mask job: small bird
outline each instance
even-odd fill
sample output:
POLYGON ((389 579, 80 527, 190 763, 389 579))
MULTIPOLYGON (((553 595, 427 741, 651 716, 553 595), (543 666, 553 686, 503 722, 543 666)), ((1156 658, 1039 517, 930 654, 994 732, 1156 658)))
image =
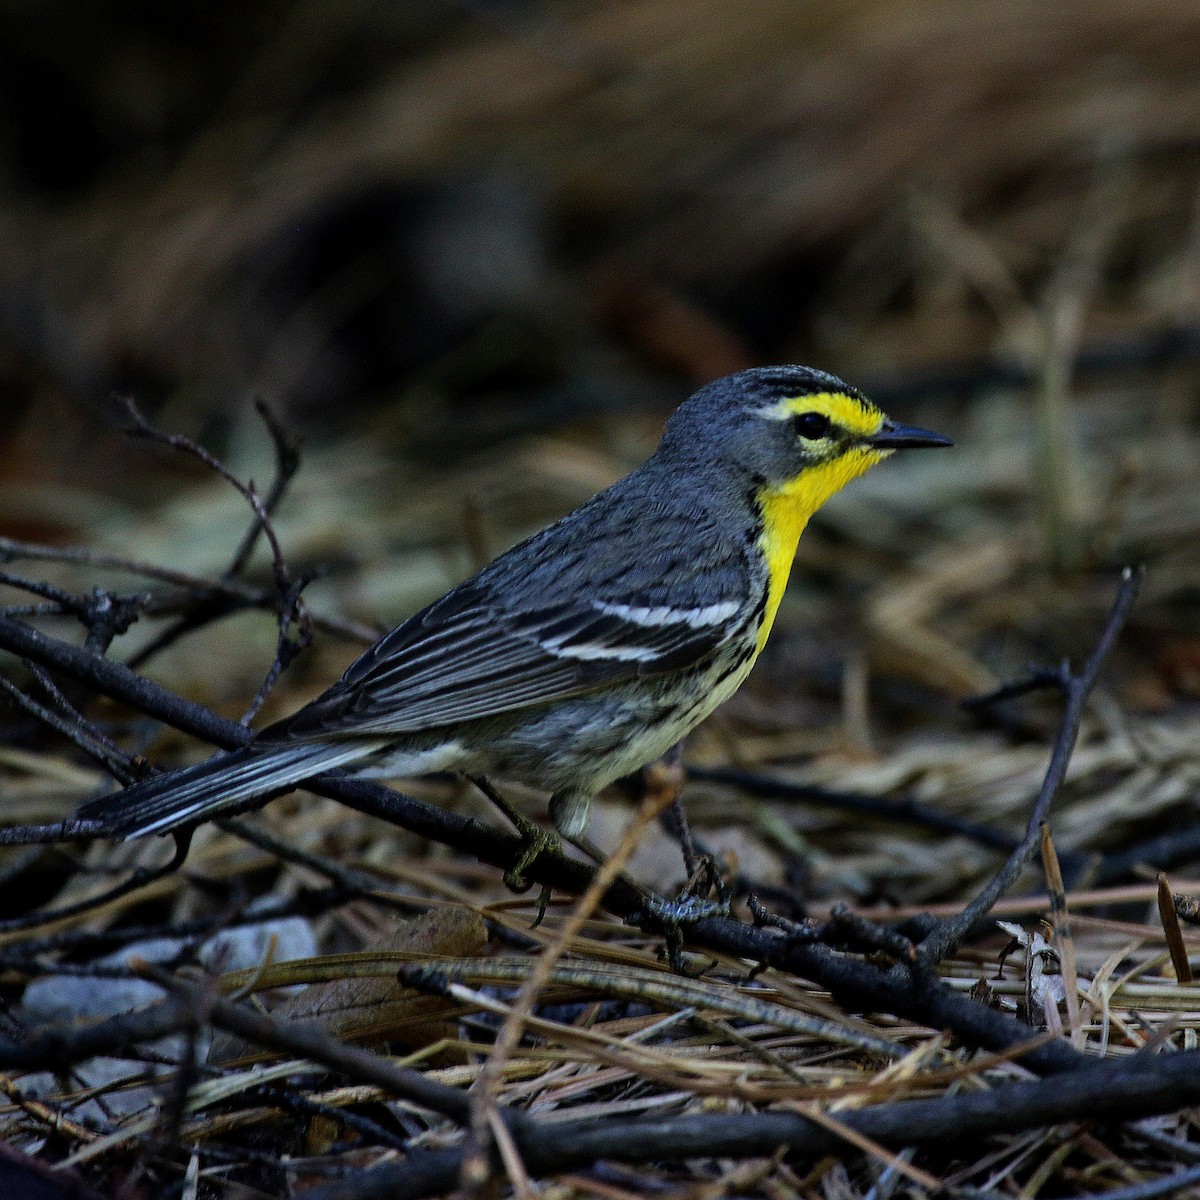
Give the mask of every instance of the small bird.
POLYGON ((359 776, 394 777, 441 771, 515 781, 550 794, 551 822, 570 840, 583 835, 592 798, 607 785, 665 754, 741 685, 764 646, 784 592, 799 537, 812 514, 834 493, 896 450, 952 445, 942 435, 893 422, 858 391, 834 376, 802 365, 747 370, 702 387, 672 414, 657 450, 645 463, 560 520, 509 550, 390 632, 358 658, 328 690, 290 716, 261 730, 248 745, 86 803, 77 812, 109 835, 128 838, 173 831, 269 799, 321 773, 341 768, 359 776))

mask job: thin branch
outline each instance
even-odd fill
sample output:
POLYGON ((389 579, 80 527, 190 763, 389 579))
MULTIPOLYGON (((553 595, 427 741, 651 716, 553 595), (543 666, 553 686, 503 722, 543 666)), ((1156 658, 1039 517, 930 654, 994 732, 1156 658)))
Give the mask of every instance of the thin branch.
POLYGON ((271 854, 282 862, 300 865, 326 878, 347 898, 372 897, 373 902, 385 906, 394 906, 403 911, 412 912, 413 904, 409 898, 395 898, 380 894, 380 881, 363 870, 345 866, 327 857, 303 851, 272 836, 266 829, 237 818, 225 818, 215 822, 219 827, 271 854))
POLYGON ((177 1002, 168 1001, 129 1013, 124 1013, 83 1025, 61 1022, 24 1029, 17 1038, 0 1036, 0 1068, 8 1070, 52 1070, 59 1072, 96 1055, 112 1055, 144 1042, 150 1042, 175 1033, 186 1027, 190 1017, 177 1002))
POLYGON ((52 953, 89 954, 103 953, 135 943, 155 939, 187 940, 207 938, 221 930, 250 927, 292 916, 317 917, 346 902, 360 897, 361 893, 334 886, 320 889, 302 889, 287 899, 272 899, 248 909, 243 908, 232 914, 224 910, 194 920, 102 929, 73 929, 21 940, 19 956, 10 950, 0 952, 0 959, 6 967, 33 972, 53 972, 56 965, 36 960, 33 956, 52 953))
POLYGON ((73 615, 84 625, 87 631, 87 646, 105 652, 115 637, 125 632, 145 611, 151 600, 149 593, 119 595, 96 587, 90 597, 79 596, 44 581, 28 579, 9 572, 0 572, 0 584, 40 596, 53 606, 45 615, 73 615))
POLYGON ((247 1093, 247 1099, 257 1100, 287 1112, 310 1118, 314 1116, 322 1117, 334 1125, 341 1125, 359 1134, 368 1144, 372 1143, 401 1152, 408 1152, 408 1140, 385 1128, 377 1122, 353 1110, 315 1101, 295 1089, 264 1085, 247 1093))
POLYGON ((271 550, 277 587, 282 595, 290 581, 290 576, 282 551, 263 501, 252 482, 244 483, 218 458, 192 439, 180 434, 171 434, 159 429, 145 417, 131 396, 120 396, 115 399, 129 420, 129 431, 132 435, 145 438, 195 458, 228 483, 246 499, 257 519, 256 530, 260 529, 266 537, 271 550))
MULTIPOLYGON (((275 459, 275 474, 269 489, 262 502, 262 508, 268 516, 273 514, 300 465, 299 452, 303 439, 280 420, 264 399, 258 397, 255 401, 255 408, 271 436, 275 459)), ((237 577, 243 570, 266 527, 259 518, 248 529, 237 549, 224 575, 226 579, 237 577)))
POLYGON ((257 715, 280 676, 303 650, 312 643, 312 629, 302 597, 303 590, 313 577, 306 574, 290 583, 280 597, 278 616, 278 634, 276 650, 271 665, 250 704, 241 719, 241 723, 248 726, 257 715), (294 622, 299 631, 293 636, 290 631, 294 622))
MULTIPOLYGON (((131 422, 131 432, 196 458, 239 492, 251 506, 255 520, 235 555, 227 576, 236 575, 244 565, 260 533, 265 537, 270 548, 277 595, 277 618, 279 633, 276 654, 261 686, 243 720, 244 725, 257 713, 279 675, 310 642, 311 636, 302 596, 303 589, 309 577, 293 580, 271 520, 268 505, 257 492, 253 481, 244 483, 218 458, 202 446, 184 435, 166 433, 152 424, 141 412, 132 397, 118 397, 118 402, 131 422), (289 633, 293 621, 300 627, 300 634, 294 640, 289 633)), ((298 444, 261 402, 257 407, 272 434, 276 455, 276 471, 270 494, 276 504, 298 466, 298 444)), ((164 643, 160 637, 157 649, 164 643)))
POLYGON ((169 861, 154 868, 135 867, 126 879, 106 891, 83 900, 54 909, 40 910, 0 921, 0 931, 5 933, 26 929, 31 929, 96 910, 175 872, 181 867, 186 856, 186 844, 177 843, 175 853, 169 861))
MULTIPOLYGON (((130 574, 183 588, 194 595, 192 602, 198 604, 217 597, 225 598, 234 606, 230 612, 245 607, 274 609, 278 600, 275 592, 236 578, 216 579, 144 561, 86 548, 49 546, 0 537, 0 561, 26 560, 59 562, 130 574)), ((312 614, 314 628, 346 639, 369 644, 378 639, 381 630, 368 625, 333 616, 312 614)))
POLYGON ((1009 853, 1020 843, 1010 834, 968 821, 908 797, 887 798, 873 795, 829 789, 782 780, 736 768, 695 766, 687 768, 689 779, 729 786, 757 798, 802 802, 897 823, 903 823, 944 833, 966 837, 979 845, 1009 853))
POLYGON ((76 712, 70 717, 53 712, 26 694, 7 678, 0 676, 0 686, 21 709, 74 744, 79 750, 123 782, 130 782, 134 776, 128 769, 128 756, 115 747, 76 712))
POLYGON ((6 571, 0 571, 0 584, 41 597, 56 604, 61 612, 81 616, 86 608, 86 600, 45 581, 29 579, 6 571))
POLYGON ((1064 683, 1063 668, 1053 669, 1032 666, 1024 678, 1004 683, 990 692, 964 698, 959 703, 960 709, 973 714, 981 714, 1006 701, 1040 691, 1062 690, 1064 683))
POLYGON ((1075 746, 1087 701, 1138 593, 1142 578, 1141 570, 1125 568, 1115 601, 1096 646, 1080 673, 1065 675, 1066 707, 1040 791, 1029 818, 1025 835, 1004 864, 977 896, 956 916, 939 923, 922 941, 919 951, 921 962, 930 968, 951 953, 974 926, 987 915, 995 904, 1015 882, 1040 844, 1040 828, 1063 781, 1075 746))

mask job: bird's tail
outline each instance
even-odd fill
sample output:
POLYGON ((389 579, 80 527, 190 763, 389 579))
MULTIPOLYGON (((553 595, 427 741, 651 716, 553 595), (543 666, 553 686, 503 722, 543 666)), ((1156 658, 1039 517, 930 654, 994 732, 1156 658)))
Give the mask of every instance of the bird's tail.
POLYGON ((249 745, 179 770, 153 777, 80 806, 75 817, 101 823, 100 834, 125 839, 163 833, 209 818, 257 799, 264 799, 306 779, 361 757, 367 748, 352 741, 336 743, 315 741, 249 745))

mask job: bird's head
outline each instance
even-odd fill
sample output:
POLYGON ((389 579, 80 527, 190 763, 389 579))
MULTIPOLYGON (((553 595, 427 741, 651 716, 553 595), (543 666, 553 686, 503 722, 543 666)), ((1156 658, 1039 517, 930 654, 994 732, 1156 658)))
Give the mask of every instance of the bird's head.
POLYGON ((663 438, 662 449, 673 456, 704 457, 720 468, 723 482, 752 489, 761 499, 787 499, 810 514, 836 491, 896 450, 950 446, 951 440, 930 431, 895 423, 852 386, 827 373, 799 365, 748 370, 719 380, 699 390, 674 413, 663 438))

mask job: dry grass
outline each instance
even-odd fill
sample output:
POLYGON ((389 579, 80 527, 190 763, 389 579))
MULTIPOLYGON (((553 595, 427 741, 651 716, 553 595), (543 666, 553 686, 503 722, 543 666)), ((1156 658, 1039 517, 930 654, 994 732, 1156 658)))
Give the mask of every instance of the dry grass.
MULTIPOLYGON (((127 369, 162 383, 161 425, 208 431, 239 478, 269 479, 272 447, 241 393, 285 395, 314 434, 274 524, 291 567, 333 563, 305 592, 318 637, 273 689, 260 721, 290 710, 331 681, 374 628, 400 620, 502 548, 578 503, 648 454, 678 382, 749 362, 756 331, 715 314, 738 289, 784 311, 774 353, 817 358, 895 399, 896 415, 954 435, 954 452, 889 462, 833 501, 806 532, 776 633, 746 687, 691 739, 685 803, 696 834, 738 888, 732 914, 748 922, 747 889, 788 918, 826 919, 840 904, 875 922, 956 913, 997 866, 996 841, 1022 834, 1061 713, 1053 692, 1007 702, 975 718, 958 701, 1093 647, 1122 564, 1147 564, 1143 594, 1087 710, 1043 858, 995 909, 996 925, 936 967, 948 987, 1098 1060, 1200 1047, 1200 993, 1181 977, 1200 955, 1200 931, 1173 920, 1156 868, 1182 903, 1199 888, 1200 678, 1200 435, 1194 412, 1196 15, 1180 4, 1102 3, 1077 20, 1037 5, 779 7, 644 0, 553 6, 532 26, 455 29, 402 60, 375 61, 352 101, 298 104, 315 77, 320 5, 301 5, 169 172, 134 155, 55 212, 0 194, 3 299, 34 319, 22 344, 24 420, 0 434, 3 533, 155 563, 175 576, 18 556, 8 567, 86 596, 94 587, 172 595, 173 580, 219 576, 248 522, 245 500, 222 482, 88 424, 82 406, 127 369), (327 351, 342 317, 386 278, 350 267, 324 290, 265 304, 256 272, 291 228, 373 188, 445 187, 448 176, 479 179, 485 219, 534 243, 463 340, 395 373, 370 406, 313 418, 338 381, 327 351), (859 805, 764 796, 717 777, 715 769, 856 795, 859 805), (582 390, 488 382, 545 359, 582 390), (605 228, 558 259, 543 224, 605 228), (919 386, 916 366, 958 367, 976 353, 958 386, 919 386), (1162 328, 1193 334, 1158 356, 1140 350, 1162 328), (913 816, 908 800, 960 821, 957 834, 913 816), (1058 861, 1066 907, 1042 894, 1058 861)), ((184 869, 79 912, 131 867, 162 862, 162 845, 86 843, 0 851, 0 978, 17 1038, 22 994, 58 974, 84 973, 134 934, 179 932, 187 950, 263 901, 304 914, 317 953, 231 972, 214 963, 199 985, 292 1023, 317 1018, 331 1034, 475 1097, 471 1123, 401 1099, 384 1085, 224 1029, 203 1066, 97 1086, 67 1071, 27 1096, 28 1072, 1 1076, 0 1138, 115 1195, 280 1196, 361 1183, 363 1169, 495 1136, 510 1189, 522 1195, 848 1197, 930 1194, 1073 1197, 1141 1184, 1197 1161, 1194 1116, 1186 1107, 1136 1122, 1038 1121, 1017 1132, 882 1146, 846 1123, 860 1109, 912 1099, 973 1097, 1030 1077, 1024 1066, 946 1029, 848 1005, 805 977, 686 944, 673 972, 661 936, 558 893, 535 928, 536 898, 509 894, 493 866, 303 793, 250 818, 256 835, 201 828, 184 869), (556 1124, 735 1113, 805 1113, 834 1133, 832 1151, 608 1161, 529 1178, 490 1101, 556 1124)), ((203 626, 148 662, 149 676, 228 717, 244 712, 277 652, 274 614, 255 609, 203 626)), ((108 780, 104 772, 14 708, 0 748, 5 824, 56 822, 108 780)), ((208 752, 113 705, 71 693, 122 747, 167 766, 208 752)), ((655 825, 628 843, 631 877, 666 894, 684 881, 679 847, 655 825)), ((496 819, 466 786, 426 779, 402 786, 448 809, 496 819)), ((618 790, 598 805, 591 834, 611 853, 636 807, 618 790)), ((113 644, 125 662, 171 620, 143 618, 113 644)), ((271 586, 260 552, 237 594, 271 586)), ((29 672, 6 660, 12 680, 45 702, 29 672)), ((885 951, 846 954, 887 967, 885 951)))

